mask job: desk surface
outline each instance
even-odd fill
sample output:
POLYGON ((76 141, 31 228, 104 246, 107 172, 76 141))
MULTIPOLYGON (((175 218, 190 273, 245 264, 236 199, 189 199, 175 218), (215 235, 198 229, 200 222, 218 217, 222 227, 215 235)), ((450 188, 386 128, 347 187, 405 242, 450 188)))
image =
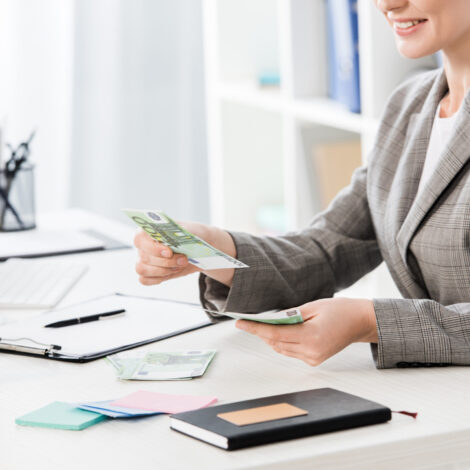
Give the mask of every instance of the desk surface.
MULTIPOLYGON (((204 377, 182 382, 127 382, 117 380, 113 370, 103 359, 87 364, 70 364, 6 354, 0 355, 0 418, 1 468, 7 470, 34 468, 34 470, 63 468, 72 469, 95 468, 123 469, 138 468, 178 469, 239 469, 243 468, 270 469, 361 469, 432 468, 441 470, 470 468, 470 422, 467 417, 469 408, 466 387, 470 382, 470 368, 458 367, 419 369, 376 370, 367 345, 353 345, 318 367, 313 368, 297 360, 279 355, 256 338, 234 328, 232 320, 143 347, 154 351, 211 348, 219 351, 204 377), (320 387, 332 387, 377 401, 396 410, 419 411, 418 420, 395 414, 389 423, 231 452, 227 452, 170 430, 168 417, 164 415, 141 419, 108 421, 79 432, 24 427, 15 425, 14 418, 53 401, 73 402, 111 399, 141 389, 166 393, 216 395, 221 403, 320 387)), ((104 293, 121 291, 194 301, 197 297, 197 278, 192 276, 150 288, 138 285, 134 271, 136 253, 131 249, 60 257, 56 261, 68 259, 80 260, 90 266, 88 273, 63 301, 63 305, 104 293)), ((106 226, 124 240, 131 241, 133 230, 110 223, 106 226)), ((74 215, 74 222, 91 223, 97 219, 81 212, 74 215)), ((12 312, 0 311, 0 317, 12 316, 12 312)))

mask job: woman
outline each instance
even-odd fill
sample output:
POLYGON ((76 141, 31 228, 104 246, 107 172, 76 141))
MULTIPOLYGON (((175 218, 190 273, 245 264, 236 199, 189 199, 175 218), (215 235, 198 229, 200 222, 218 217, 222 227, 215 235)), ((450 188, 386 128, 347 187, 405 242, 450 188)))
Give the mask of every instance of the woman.
MULTIPOLYGON (((376 0, 376 4, 393 29, 398 49, 407 58, 418 58, 443 49, 444 69, 424 73, 407 81, 396 89, 387 103, 367 168, 357 169, 349 187, 341 192, 326 211, 318 215, 307 229, 280 237, 257 237, 242 233, 232 233, 199 224, 184 224, 187 228, 221 250, 249 265, 249 269, 211 271, 200 274, 201 299, 206 308, 253 312, 300 305, 305 323, 287 327, 237 321, 238 328, 257 335, 278 352, 317 365, 353 342, 369 342, 378 368, 470 363, 470 138, 470 1, 463 0, 376 0), (350 285, 379 264, 383 259, 386 263, 404 299, 359 299, 331 298, 335 292, 350 285)), ((141 256, 136 268, 143 284, 149 285, 196 271, 184 256, 178 255, 141 233, 134 240, 141 256)))

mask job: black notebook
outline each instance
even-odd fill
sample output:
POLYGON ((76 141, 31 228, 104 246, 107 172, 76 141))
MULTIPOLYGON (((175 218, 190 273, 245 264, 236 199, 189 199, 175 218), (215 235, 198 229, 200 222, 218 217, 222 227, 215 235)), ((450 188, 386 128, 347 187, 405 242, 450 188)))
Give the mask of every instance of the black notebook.
POLYGON ((385 422, 391 419, 391 410, 387 407, 360 397, 329 388, 322 388, 243 401, 176 414, 170 417, 170 425, 172 429, 227 450, 231 450, 279 441, 385 422))

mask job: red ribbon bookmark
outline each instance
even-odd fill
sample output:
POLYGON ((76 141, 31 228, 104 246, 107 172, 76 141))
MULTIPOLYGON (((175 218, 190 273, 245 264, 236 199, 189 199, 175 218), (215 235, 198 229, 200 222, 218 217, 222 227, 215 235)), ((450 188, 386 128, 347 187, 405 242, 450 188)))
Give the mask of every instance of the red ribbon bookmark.
POLYGON ((399 411, 392 411, 393 413, 397 413, 409 416, 414 418, 415 419, 417 418, 418 414, 417 412, 399 411))

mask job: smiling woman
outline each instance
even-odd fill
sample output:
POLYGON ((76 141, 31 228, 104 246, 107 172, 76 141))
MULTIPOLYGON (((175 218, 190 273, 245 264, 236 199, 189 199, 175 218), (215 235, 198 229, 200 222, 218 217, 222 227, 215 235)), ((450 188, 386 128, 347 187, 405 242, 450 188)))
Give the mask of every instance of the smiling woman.
POLYGON ((398 49, 403 56, 410 58, 417 58, 431 54, 443 48, 448 52, 460 44, 465 44, 461 41, 466 37, 468 42, 469 33, 470 3, 466 0, 450 0, 446 1, 438 0, 375 0, 377 6, 383 13, 394 30, 398 49))
MULTIPOLYGON (((371 342, 373 356, 378 368, 445 365, 449 364, 470 365, 470 239, 468 234, 470 220, 470 4, 467 0, 374 0, 393 30, 399 52, 407 58, 418 58, 443 50, 444 68, 424 73, 405 81, 390 96, 379 127, 368 165, 355 171, 350 186, 338 194, 326 211, 317 215, 305 229, 278 237, 260 237, 198 224, 186 224, 187 228, 214 246, 247 264, 248 269, 204 271, 200 278, 201 301, 208 310, 250 312, 299 306, 305 322, 294 326, 276 326, 237 321, 238 327, 258 336, 280 353, 317 365, 353 342, 371 342), (350 285, 377 266, 384 259, 403 298, 375 299, 330 298, 338 291, 350 285)), ((167 248, 150 241, 144 233, 134 240, 141 254, 137 269, 142 283, 149 285, 187 274, 187 266, 179 267, 176 257, 167 248)))
POLYGON ((445 98, 441 106, 441 117, 448 117, 457 111, 470 84, 469 72, 470 62, 468 53, 470 42, 470 3, 466 0, 449 0, 445 2, 438 0, 375 0, 376 5, 384 15, 394 31, 397 48, 402 55, 408 58, 419 58, 442 50, 444 54, 446 76, 449 83, 449 94, 445 98))

